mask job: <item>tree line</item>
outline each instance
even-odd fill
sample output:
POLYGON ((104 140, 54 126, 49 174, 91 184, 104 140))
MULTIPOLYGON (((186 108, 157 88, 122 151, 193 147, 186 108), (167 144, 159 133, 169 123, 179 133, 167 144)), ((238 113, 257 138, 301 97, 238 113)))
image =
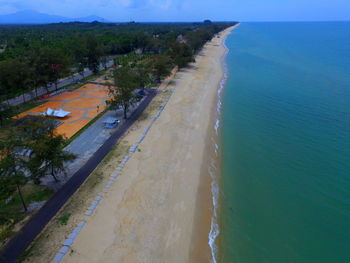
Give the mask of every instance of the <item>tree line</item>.
POLYGON ((0 26, 0 43, 4 49, 0 54, 0 101, 5 101, 10 98, 38 88, 56 84, 59 79, 73 73, 83 74, 86 67, 95 73, 99 72, 99 63, 106 64, 107 56, 115 56, 127 54, 138 50, 141 54, 160 55, 168 57, 170 63, 183 67, 189 62, 193 60, 193 56, 203 45, 207 41, 220 31, 235 23, 127 23, 119 24, 94 22, 90 23, 63 23, 44 25, 18 26, 0 26), (176 40, 179 35, 183 36, 187 43, 181 44, 176 40))

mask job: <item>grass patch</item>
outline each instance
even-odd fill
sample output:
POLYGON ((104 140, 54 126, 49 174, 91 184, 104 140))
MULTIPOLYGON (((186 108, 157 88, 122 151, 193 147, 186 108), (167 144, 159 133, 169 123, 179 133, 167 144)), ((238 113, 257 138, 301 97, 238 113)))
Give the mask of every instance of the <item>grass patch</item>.
POLYGON ((141 112, 143 113, 139 116, 138 121, 142 121, 147 119, 149 117, 149 113, 145 111, 143 112, 141 112))
MULTIPOLYGON (((15 225, 24 219, 28 216, 32 215, 35 212, 24 212, 23 206, 19 196, 16 191, 9 199, 0 201, 0 242, 2 246, 7 239, 15 234, 16 231, 14 229, 15 225)), ((33 202, 39 202, 48 200, 53 194, 52 190, 44 186, 28 184, 21 188, 26 204, 28 205, 33 202)))
MULTIPOLYGON (((32 100, 25 103, 14 106, 11 106, 9 109, 10 116, 15 116, 19 114, 37 106, 42 104, 34 100, 32 100)), ((14 119, 9 117, 3 120, 3 124, 0 128, 0 134, 2 130, 7 127, 12 123, 14 119)))
POLYGON ((88 189, 91 190, 93 189, 103 181, 103 174, 100 172, 95 172, 95 174, 90 178, 89 179, 86 183, 88 189))
POLYGON ((21 113, 29 110, 41 104, 42 103, 35 100, 30 100, 32 101, 29 101, 25 103, 20 104, 16 106, 13 106, 14 110, 14 115, 17 115, 21 113))
POLYGON ((127 153, 129 149, 129 145, 125 144, 117 143, 101 162, 94 172, 98 173, 102 173, 103 172, 103 168, 109 163, 112 158, 117 158, 121 157, 127 153))
POLYGON ((67 223, 71 215, 71 213, 66 213, 57 219, 58 221, 61 225, 67 225, 67 223))

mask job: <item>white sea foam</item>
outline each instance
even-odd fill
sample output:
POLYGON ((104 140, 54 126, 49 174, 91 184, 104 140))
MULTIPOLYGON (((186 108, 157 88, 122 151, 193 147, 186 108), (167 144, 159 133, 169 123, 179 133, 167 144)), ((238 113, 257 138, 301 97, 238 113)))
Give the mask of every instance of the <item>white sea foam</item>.
POLYGON ((211 188, 213 207, 213 213, 211 221, 211 226, 209 234, 209 242, 208 242, 211 249, 212 261, 214 263, 216 263, 217 253, 218 253, 218 249, 215 243, 216 243, 216 239, 219 235, 220 231, 218 223, 217 214, 218 208, 219 192, 218 177, 217 179, 215 165, 213 164, 214 160, 212 160, 212 164, 209 168, 209 173, 211 177, 212 181, 211 184, 211 188))
MULTIPOLYGON (((218 248, 216 242, 216 240, 220 233, 220 230, 218 222, 219 196, 220 189, 219 188, 219 184, 218 180, 217 175, 216 161, 213 159, 210 166, 208 170, 212 180, 211 184, 211 188, 213 207, 213 213, 211 221, 211 226, 208 238, 209 239, 208 243, 211 249, 212 263, 217 263, 218 248)), ((228 55, 229 50, 224 42, 223 44, 225 48, 225 55, 222 59, 221 63, 222 63, 224 69, 224 73, 217 92, 217 105, 216 110, 217 118, 214 125, 214 128, 217 136, 219 135, 220 123, 220 118, 222 107, 222 93, 225 87, 228 75, 227 67, 224 59, 228 55)), ((214 138, 212 138, 214 150, 216 155, 218 155, 219 147, 214 138)))
POLYGON ((214 129, 215 127, 216 134, 218 134, 218 130, 220 125, 220 121, 218 118, 215 122, 214 129))
POLYGON ((212 144, 214 149, 215 155, 218 156, 218 151, 219 147, 214 138, 212 136, 211 138, 212 144))

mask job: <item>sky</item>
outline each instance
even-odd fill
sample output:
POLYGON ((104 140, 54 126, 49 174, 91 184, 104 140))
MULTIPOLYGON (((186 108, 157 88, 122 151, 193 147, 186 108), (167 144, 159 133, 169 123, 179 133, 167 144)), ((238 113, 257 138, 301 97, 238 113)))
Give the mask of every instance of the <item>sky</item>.
POLYGON ((112 21, 201 21, 205 19, 210 19, 214 21, 321 21, 350 20, 350 0, 0 0, 0 14, 8 14, 24 10, 33 10, 44 13, 69 17, 81 17, 91 15, 97 15, 112 21))

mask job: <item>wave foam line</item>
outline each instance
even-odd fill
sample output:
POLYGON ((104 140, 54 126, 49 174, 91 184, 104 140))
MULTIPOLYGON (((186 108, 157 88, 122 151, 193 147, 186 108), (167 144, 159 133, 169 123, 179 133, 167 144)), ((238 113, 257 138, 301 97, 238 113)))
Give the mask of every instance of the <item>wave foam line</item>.
MULTIPOLYGON (((209 239, 208 243, 211 249, 212 263, 217 263, 218 247, 216 243, 216 240, 220 233, 220 228, 218 222, 219 190, 220 192, 218 178, 216 174, 216 169, 217 171, 215 160, 212 160, 211 164, 208 170, 212 180, 211 184, 211 188, 213 207, 213 214, 211 220, 211 226, 208 238, 209 239)), ((224 40, 223 45, 225 49, 225 55, 221 59, 221 63, 223 67, 224 71, 223 77, 220 82, 219 87, 217 91, 217 105, 216 110, 217 118, 214 125, 214 128, 217 136, 219 136, 220 123, 220 119, 222 108, 222 94, 226 84, 228 76, 228 70, 227 65, 225 61, 225 58, 229 52, 229 50, 224 40)), ((216 156, 219 150, 219 147, 214 138, 212 138, 213 145, 216 156)))
POLYGON ((219 195, 219 186, 216 174, 215 173, 215 165, 213 164, 214 160, 212 160, 212 164, 209 168, 209 173, 210 175, 212 180, 211 184, 211 188, 213 207, 213 215, 211 221, 211 228, 209 234, 209 241, 208 243, 211 249, 212 261, 214 263, 216 263, 217 254, 218 252, 218 248, 216 245, 216 240, 220 233, 217 216, 218 207, 219 195))

